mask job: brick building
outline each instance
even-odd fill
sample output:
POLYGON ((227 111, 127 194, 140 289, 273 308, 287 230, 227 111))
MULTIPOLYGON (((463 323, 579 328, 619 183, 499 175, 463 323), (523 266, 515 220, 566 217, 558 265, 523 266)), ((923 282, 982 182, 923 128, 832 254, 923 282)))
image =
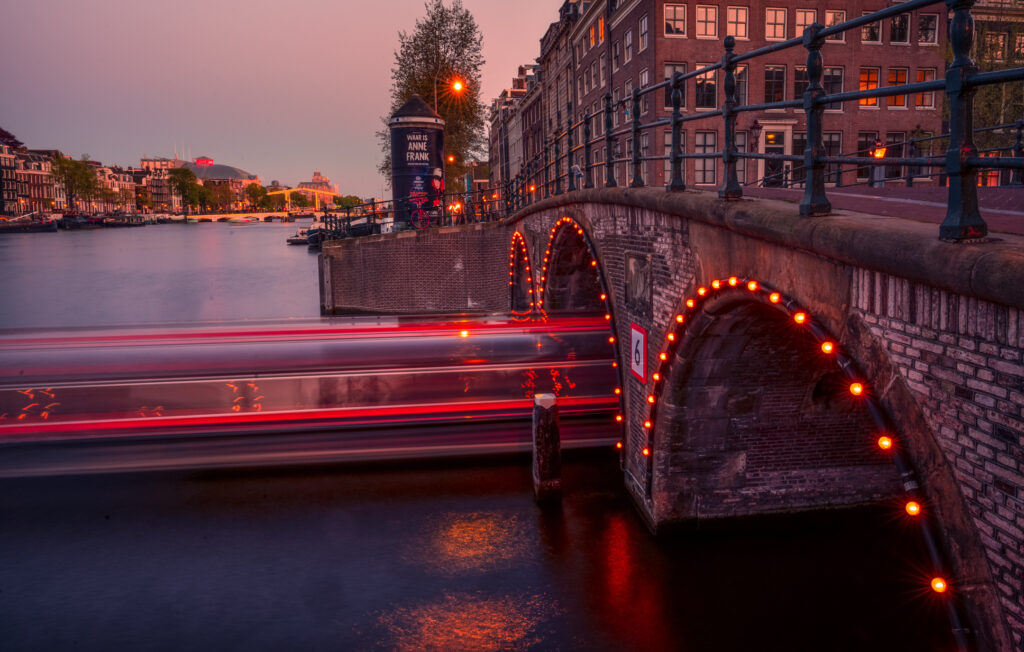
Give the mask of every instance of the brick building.
MULTIPOLYGON (((576 118, 603 110, 607 92, 615 102, 630 96, 633 90, 663 81, 676 71, 687 72, 722 60, 724 37, 735 36, 737 54, 799 36, 810 23, 835 24, 889 6, 876 0, 853 3, 836 0, 797 3, 754 0, 743 5, 717 2, 656 2, 652 0, 608 0, 586 3, 569 36, 576 118)), ((825 92, 832 93, 939 79, 943 76, 947 24, 944 6, 935 6, 881 21, 827 40, 822 50, 825 92)), ((941 106, 935 93, 922 93, 849 103, 825 110, 824 143, 828 155, 864 153, 879 141, 888 144, 888 156, 927 154, 925 145, 903 146, 904 141, 941 133, 941 106)), ((800 99, 807 84, 805 48, 796 47, 738 65, 737 92, 739 105, 800 99)), ((791 108, 743 113, 737 119, 737 149, 800 156, 806 145, 805 111, 791 108)), ((684 83, 683 112, 687 116, 721 108, 723 70, 684 83)), ((740 183, 801 181, 804 175, 798 163, 739 162, 740 183)), ((714 152, 722 149, 722 118, 716 117, 684 124, 685 152, 714 152)), ((721 160, 692 159, 684 162, 687 186, 714 188, 722 183, 721 160)), ((667 125, 642 131, 638 145, 643 156, 667 155, 671 134, 667 125)), ((644 123, 671 116, 671 93, 646 95, 639 108, 644 123)), ((645 162, 642 176, 649 185, 666 184, 668 163, 645 162)), ((533 152, 556 132, 537 118, 525 148, 533 152)), ((844 185, 867 180, 867 169, 844 166, 841 181, 844 185)), ((627 102, 616 109, 612 128, 621 128, 632 116, 627 102)), ((628 136, 619 137, 613 157, 630 156, 634 144, 628 136)), ((617 183, 628 183, 632 170, 622 162, 614 169, 617 183)), ((603 140, 593 144, 593 163, 607 159, 603 140)), ((604 115, 591 121, 592 138, 604 135, 604 115)), ((907 171, 898 166, 885 167, 887 177, 902 177, 907 171)), ((541 86, 548 86, 552 74, 541 65, 541 86)), ((829 182, 836 183, 838 170, 833 165, 829 182)), ((564 61, 549 52, 544 60, 564 61)), ((519 111, 531 109, 524 98, 519 111)), ((596 182, 604 179, 602 168, 596 182)))
POLYGON ((18 204, 16 170, 16 159, 11 147, 5 144, 0 143, 0 215, 7 216, 13 216, 18 214, 18 204))

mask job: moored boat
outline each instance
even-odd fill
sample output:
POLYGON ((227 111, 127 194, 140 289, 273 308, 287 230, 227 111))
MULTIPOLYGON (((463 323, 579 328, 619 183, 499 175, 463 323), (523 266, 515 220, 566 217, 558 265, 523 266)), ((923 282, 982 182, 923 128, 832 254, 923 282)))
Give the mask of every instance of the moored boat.
POLYGON ((295 235, 287 238, 287 243, 290 245, 299 245, 308 244, 308 229, 304 227, 303 228, 299 228, 295 235))

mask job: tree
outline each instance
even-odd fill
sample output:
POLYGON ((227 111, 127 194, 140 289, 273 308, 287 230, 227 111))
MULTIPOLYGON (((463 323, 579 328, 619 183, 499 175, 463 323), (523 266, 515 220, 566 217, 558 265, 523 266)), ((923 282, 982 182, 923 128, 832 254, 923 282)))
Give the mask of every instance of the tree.
POLYGON ((188 216, 188 206, 198 203, 197 189, 198 185, 196 176, 189 168, 175 168, 168 171, 172 192, 181 198, 185 215, 188 216))
POLYGON ((97 189, 97 182, 94 169, 89 165, 87 156, 83 155, 82 160, 75 160, 70 158, 58 157, 54 159, 51 168, 51 174, 56 182, 63 185, 68 201, 68 206, 74 209, 79 199, 88 201, 95 196, 97 189))
POLYGON ((252 208, 255 209, 263 197, 266 196, 268 191, 261 185, 254 183, 246 186, 245 189, 245 194, 252 208))
POLYGON ((212 203, 218 210, 229 210, 236 198, 229 184, 222 183, 215 185, 212 189, 213 196, 212 203))
POLYGON ((17 138, 13 134, 2 128, 0 128, 0 143, 7 145, 13 149, 24 147, 24 143, 17 138))
POLYGON ((297 208, 303 208, 309 206, 309 201, 305 194, 296 191, 289 193, 289 200, 292 205, 297 208))
POLYGON ((204 213, 209 212, 209 208, 214 205, 214 190, 208 186, 202 185, 197 185, 195 188, 195 192, 196 204, 202 207, 204 213))
POLYGON ((342 197, 335 197, 334 202, 335 206, 342 209, 353 207, 364 203, 362 199, 353 195, 349 195, 342 197))
MULTIPOLYGON (((417 22, 412 33, 398 32, 399 44, 392 73, 391 105, 388 115, 383 118, 385 125, 391 115, 414 95, 418 94, 431 106, 437 105, 438 112, 445 121, 445 149, 458 162, 485 157, 484 120, 484 107, 480 100, 481 67, 484 63, 482 52, 482 35, 471 13, 463 7, 461 0, 452 0, 450 8, 443 0, 430 0, 425 4, 426 16, 417 22), (457 79, 463 83, 463 91, 451 91, 451 83, 457 79)), ((378 169, 391 183, 390 130, 385 126, 378 134, 384 157, 378 169)), ((446 178, 454 179, 457 169, 446 162, 446 178)))

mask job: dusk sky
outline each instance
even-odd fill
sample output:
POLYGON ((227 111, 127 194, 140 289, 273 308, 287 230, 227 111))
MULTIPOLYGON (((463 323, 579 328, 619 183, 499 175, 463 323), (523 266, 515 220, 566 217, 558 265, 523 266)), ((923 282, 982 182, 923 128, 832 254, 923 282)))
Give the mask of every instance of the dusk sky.
MULTIPOLYGON (((204 155, 259 175, 265 185, 274 180, 293 186, 319 169, 346 194, 381 196, 384 179, 375 170, 381 154, 374 134, 389 106, 390 75, 399 30, 411 31, 424 12, 424 0, 293 0, 286 2, 263 0, 40 0, 2 0, 4 33, 0 40, 0 125, 32 148, 55 148, 77 157, 84 153, 106 164, 138 165, 141 156, 169 156, 185 147, 192 158, 204 155)), ((509 84, 518 64, 530 62, 539 55, 539 39, 556 16, 562 0, 462 0, 475 17, 483 35, 483 99, 487 103, 509 84)))

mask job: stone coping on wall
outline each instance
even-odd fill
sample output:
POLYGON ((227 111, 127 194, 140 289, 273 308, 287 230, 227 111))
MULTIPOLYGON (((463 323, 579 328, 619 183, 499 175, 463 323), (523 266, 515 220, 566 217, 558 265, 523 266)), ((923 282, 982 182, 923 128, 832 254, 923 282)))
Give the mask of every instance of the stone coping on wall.
POLYGON ((855 266, 899 276, 938 288, 1024 310, 1024 236, 997 234, 979 241, 954 243, 939 240, 937 225, 907 219, 836 210, 828 216, 802 217, 794 204, 776 200, 743 198, 729 201, 719 199, 716 193, 707 191, 668 192, 661 188, 602 188, 579 190, 541 200, 521 210, 507 220, 506 224, 513 224, 535 213, 568 205, 593 204, 612 204, 649 210, 693 220, 726 229, 769 242, 805 251, 855 266))
POLYGON ((445 235, 500 228, 506 228, 502 222, 486 222, 482 223, 467 224, 424 229, 411 229, 392 233, 362 236, 337 240, 327 240, 322 244, 322 251, 329 254, 331 250, 338 250, 358 246, 363 243, 384 242, 391 240, 399 241, 409 239, 424 239, 439 235, 445 235))

